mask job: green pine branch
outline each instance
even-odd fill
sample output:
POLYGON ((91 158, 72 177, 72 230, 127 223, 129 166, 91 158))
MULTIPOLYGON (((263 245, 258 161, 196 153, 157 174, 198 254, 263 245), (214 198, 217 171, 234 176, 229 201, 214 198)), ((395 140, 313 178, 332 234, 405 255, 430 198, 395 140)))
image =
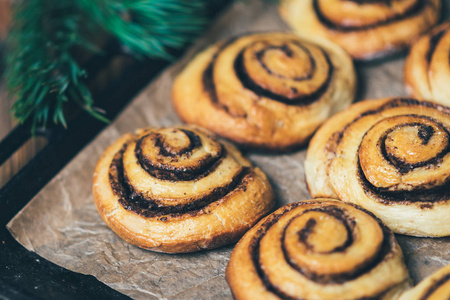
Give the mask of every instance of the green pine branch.
POLYGON ((102 0, 78 0, 78 3, 89 16, 94 21, 105 30, 116 36, 119 41, 130 49, 135 55, 171 59, 171 56, 167 53, 167 48, 180 48, 188 41, 197 35, 204 27, 206 23, 205 12, 205 1, 199 0, 190 1, 170 0, 124 0, 120 1, 102 0))
POLYGON ((86 110, 91 112, 94 116, 101 117, 93 108, 93 101, 83 81, 85 74, 69 51, 75 46, 85 46, 86 44, 79 36, 79 17, 70 1, 48 0, 33 0, 31 1, 22 1, 15 7, 13 23, 7 38, 8 52, 5 77, 8 89, 15 102, 12 107, 12 113, 21 123, 32 117, 33 131, 37 124, 47 124, 49 118, 54 122, 66 125, 63 109, 64 104, 71 99, 81 104, 86 110))
POLYGON ((204 1, 174 0, 29 0, 18 2, 15 8, 14 20, 7 38, 8 50, 5 75, 8 90, 14 101, 11 112, 22 123, 31 118, 33 132, 38 124, 44 126, 50 121, 67 126, 64 111, 65 104, 70 101, 77 104, 96 118, 107 122, 104 116, 95 109, 92 96, 85 83, 87 75, 71 53, 75 46, 91 50, 96 47, 88 40, 102 29, 112 34, 138 57, 152 57, 169 59, 168 48, 180 48, 206 25, 203 8, 204 1))

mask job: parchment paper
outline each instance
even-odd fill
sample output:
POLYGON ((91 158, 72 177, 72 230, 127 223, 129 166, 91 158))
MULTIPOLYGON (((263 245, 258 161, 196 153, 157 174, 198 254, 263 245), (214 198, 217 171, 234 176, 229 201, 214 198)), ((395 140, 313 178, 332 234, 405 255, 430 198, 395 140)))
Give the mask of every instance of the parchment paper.
MULTIPOLYGON (((179 120, 171 107, 170 94, 173 79, 194 53, 212 42, 243 32, 289 30, 278 16, 276 6, 256 1, 238 1, 219 18, 205 36, 200 39, 183 59, 164 72, 139 95, 125 111, 69 164, 9 223, 8 228, 17 240, 28 249, 57 264, 74 271, 95 276, 102 282, 123 293, 137 299, 230 299, 231 295, 224 278, 224 272, 233 246, 205 252, 183 255, 172 255, 153 253, 130 245, 118 238, 103 222, 97 213, 92 197, 92 174, 97 160, 106 147, 123 134, 140 127, 179 124, 179 120)), ((309 199, 309 194, 306 188, 303 165, 306 153, 305 149, 292 154, 279 155, 249 154, 250 159, 268 175, 276 190, 278 205, 309 199)), ((417 281, 441 267, 450 263, 450 238, 432 239, 397 236, 413 279, 417 281)), ((406 95, 402 82, 403 56, 376 63, 357 65, 361 88, 357 99, 406 95)))

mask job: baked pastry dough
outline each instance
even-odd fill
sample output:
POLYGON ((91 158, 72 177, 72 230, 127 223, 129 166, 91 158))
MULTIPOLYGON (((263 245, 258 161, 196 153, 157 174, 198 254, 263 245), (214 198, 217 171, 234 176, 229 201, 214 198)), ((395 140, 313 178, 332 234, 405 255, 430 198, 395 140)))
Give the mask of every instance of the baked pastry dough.
POLYGON ((299 34, 310 36, 323 36, 340 45, 355 58, 364 60, 383 56, 403 49, 428 30, 438 22, 441 9, 441 0, 345 0, 283 0, 280 7, 280 14, 291 27, 299 34))
POLYGON ((233 251, 226 272, 226 278, 235 299, 324 299, 390 299, 409 286, 409 275, 404 263, 402 252, 392 232, 370 213, 356 206, 330 199, 317 199, 288 204, 262 220, 243 236, 233 251))
POLYGON ((149 250, 173 253, 188 252, 213 248, 236 241, 252 226, 273 207, 274 199, 272 189, 264 173, 258 168, 252 166, 232 144, 220 141, 203 129, 190 126, 177 126, 179 127, 139 129, 135 134, 126 134, 108 147, 98 162, 95 170, 93 191, 95 203, 101 217, 112 230, 127 242, 149 250))
POLYGON ((333 114, 349 106, 354 99, 355 89, 355 75, 351 58, 339 47, 327 41, 307 41, 288 33, 262 33, 242 36, 218 43, 206 49, 193 59, 175 80, 172 93, 174 105, 180 117, 186 122, 200 125, 220 135, 245 145, 262 149, 280 151, 304 144, 321 123, 333 114))
POLYGON ((433 101, 449 106, 450 104, 450 62, 449 58, 450 46, 450 22, 447 22, 434 29, 428 34, 424 36, 412 46, 411 50, 406 60, 404 77, 405 83, 408 93, 417 98, 433 101))
POLYGON ((399 300, 439 300, 450 299, 450 265, 447 265, 439 270, 435 273, 422 280, 418 285, 402 294, 399 300))
POLYGON ((332 197, 357 204, 374 213, 389 227, 395 232, 414 236, 446 236, 450 235, 450 131, 450 108, 429 102, 402 98, 388 98, 375 100, 367 100, 353 105, 348 109, 334 116, 321 127, 311 141, 305 163, 306 180, 312 197, 332 197))

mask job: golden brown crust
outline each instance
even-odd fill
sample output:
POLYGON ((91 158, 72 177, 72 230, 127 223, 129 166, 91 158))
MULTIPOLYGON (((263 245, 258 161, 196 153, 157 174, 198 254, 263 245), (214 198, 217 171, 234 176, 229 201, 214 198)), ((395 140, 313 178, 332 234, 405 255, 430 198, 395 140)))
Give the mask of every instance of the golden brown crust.
POLYGON ((450 50, 450 22, 447 22, 435 28, 428 34, 424 36, 413 45, 405 63, 404 76, 405 85, 409 94, 417 98, 432 101, 449 106, 450 104, 450 63, 448 54, 450 50))
MULTIPOLYGON (((333 190, 329 181, 329 168, 334 157, 337 146, 340 141, 342 131, 346 124, 355 119, 365 112, 378 107, 381 105, 381 100, 377 102, 373 101, 364 101, 353 104, 350 109, 345 110, 335 115, 322 125, 313 137, 308 147, 305 163, 305 173, 310 193, 312 197, 338 198, 333 190)), ((390 99, 385 99, 386 102, 390 99)))
POLYGON ((450 265, 447 265, 428 277, 421 281, 418 285, 402 294, 399 300, 431 300, 450 299, 450 265))
POLYGON ((383 56, 403 49, 409 46, 419 37, 426 32, 438 22, 441 9, 441 0, 406 0, 400 1, 396 0, 390 1, 383 0, 369 1, 351 0, 347 1, 333 0, 284 0, 280 6, 280 14, 291 27, 302 36, 322 36, 340 45, 352 56, 357 59, 365 60, 383 56))
POLYGON ((133 134, 126 134, 108 147, 98 162, 94 174, 94 200, 100 215, 107 225, 122 238, 131 244, 154 251, 173 253, 189 252, 218 247, 236 241, 255 223, 273 207, 274 201, 273 191, 264 173, 250 164, 233 145, 216 139, 212 134, 201 128, 190 126, 179 126, 168 128, 152 128, 142 129, 133 134))
POLYGON ((345 108, 353 101, 355 92, 355 75, 351 58, 339 47, 327 41, 315 41, 301 40, 295 35, 283 33, 264 33, 247 35, 220 42, 208 48, 196 56, 178 76, 175 81, 172 92, 172 97, 175 109, 183 121, 200 125, 220 135, 250 147, 269 150, 283 151, 305 144, 317 127, 331 115, 345 108))
POLYGON ((402 252, 391 231, 371 214, 356 206, 330 199, 317 199, 292 203, 284 206, 262 220, 243 236, 234 249, 226 270, 226 278, 235 299, 254 299, 255 295, 260 299, 341 299, 345 294, 345 299, 390 299, 404 289, 409 286, 409 275, 404 264, 402 252))
POLYGON ((306 177, 313 198, 327 195, 362 206, 376 215, 395 232, 409 235, 424 236, 446 236, 450 235, 450 191, 450 108, 429 102, 403 98, 386 98, 375 100, 367 100, 356 104, 332 118, 320 128, 310 143, 305 164, 306 177))

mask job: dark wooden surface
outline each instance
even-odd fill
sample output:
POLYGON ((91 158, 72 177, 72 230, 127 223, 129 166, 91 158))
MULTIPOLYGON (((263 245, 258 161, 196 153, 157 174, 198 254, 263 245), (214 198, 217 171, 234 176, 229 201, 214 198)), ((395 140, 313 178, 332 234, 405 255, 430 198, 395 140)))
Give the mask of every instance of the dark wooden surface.
MULTIPOLYGON (((0 189, 0 299, 129 299, 123 295, 100 282, 92 276, 79 274, 58 266, 46 260, 35 253, 27 250, 14 239, 6 228, 6 224, 14 216, 87 144, 107 125, 92 118, 82 111, 78 111, 70 119, 67 130, 61 127, 52 127, 38 131, 38 135, 44 136, 49 143, 24 167, 0 189)), ((122 53, 120 48, 109 45, 110 51, 87 64, 97 106, 107 111, 107 117, 113 120, 132 98, 170 62, 162 60, 151 60, 137 61, 122 53), (94 82, 96 77, 106 79, 108 84, 98 84, 94 82), (123 68, 116 74, 119 76, 111 76, 111 68, 117 70, 118 65, 123 68)), ((11 130, 10 119, 5 118, 5 94, 0 90, 2 122, 0 136, 0 165, 25 141, 29 138, 29 124, 18 126, 11 130)), ((209 10, 211 19, 230 1, 216 0, 209 3, 209 10)), ((174 51, 175 56, 179 57, 184 51, 174 51)), ((4 86, 0 82, 0 89, 4 86)))

